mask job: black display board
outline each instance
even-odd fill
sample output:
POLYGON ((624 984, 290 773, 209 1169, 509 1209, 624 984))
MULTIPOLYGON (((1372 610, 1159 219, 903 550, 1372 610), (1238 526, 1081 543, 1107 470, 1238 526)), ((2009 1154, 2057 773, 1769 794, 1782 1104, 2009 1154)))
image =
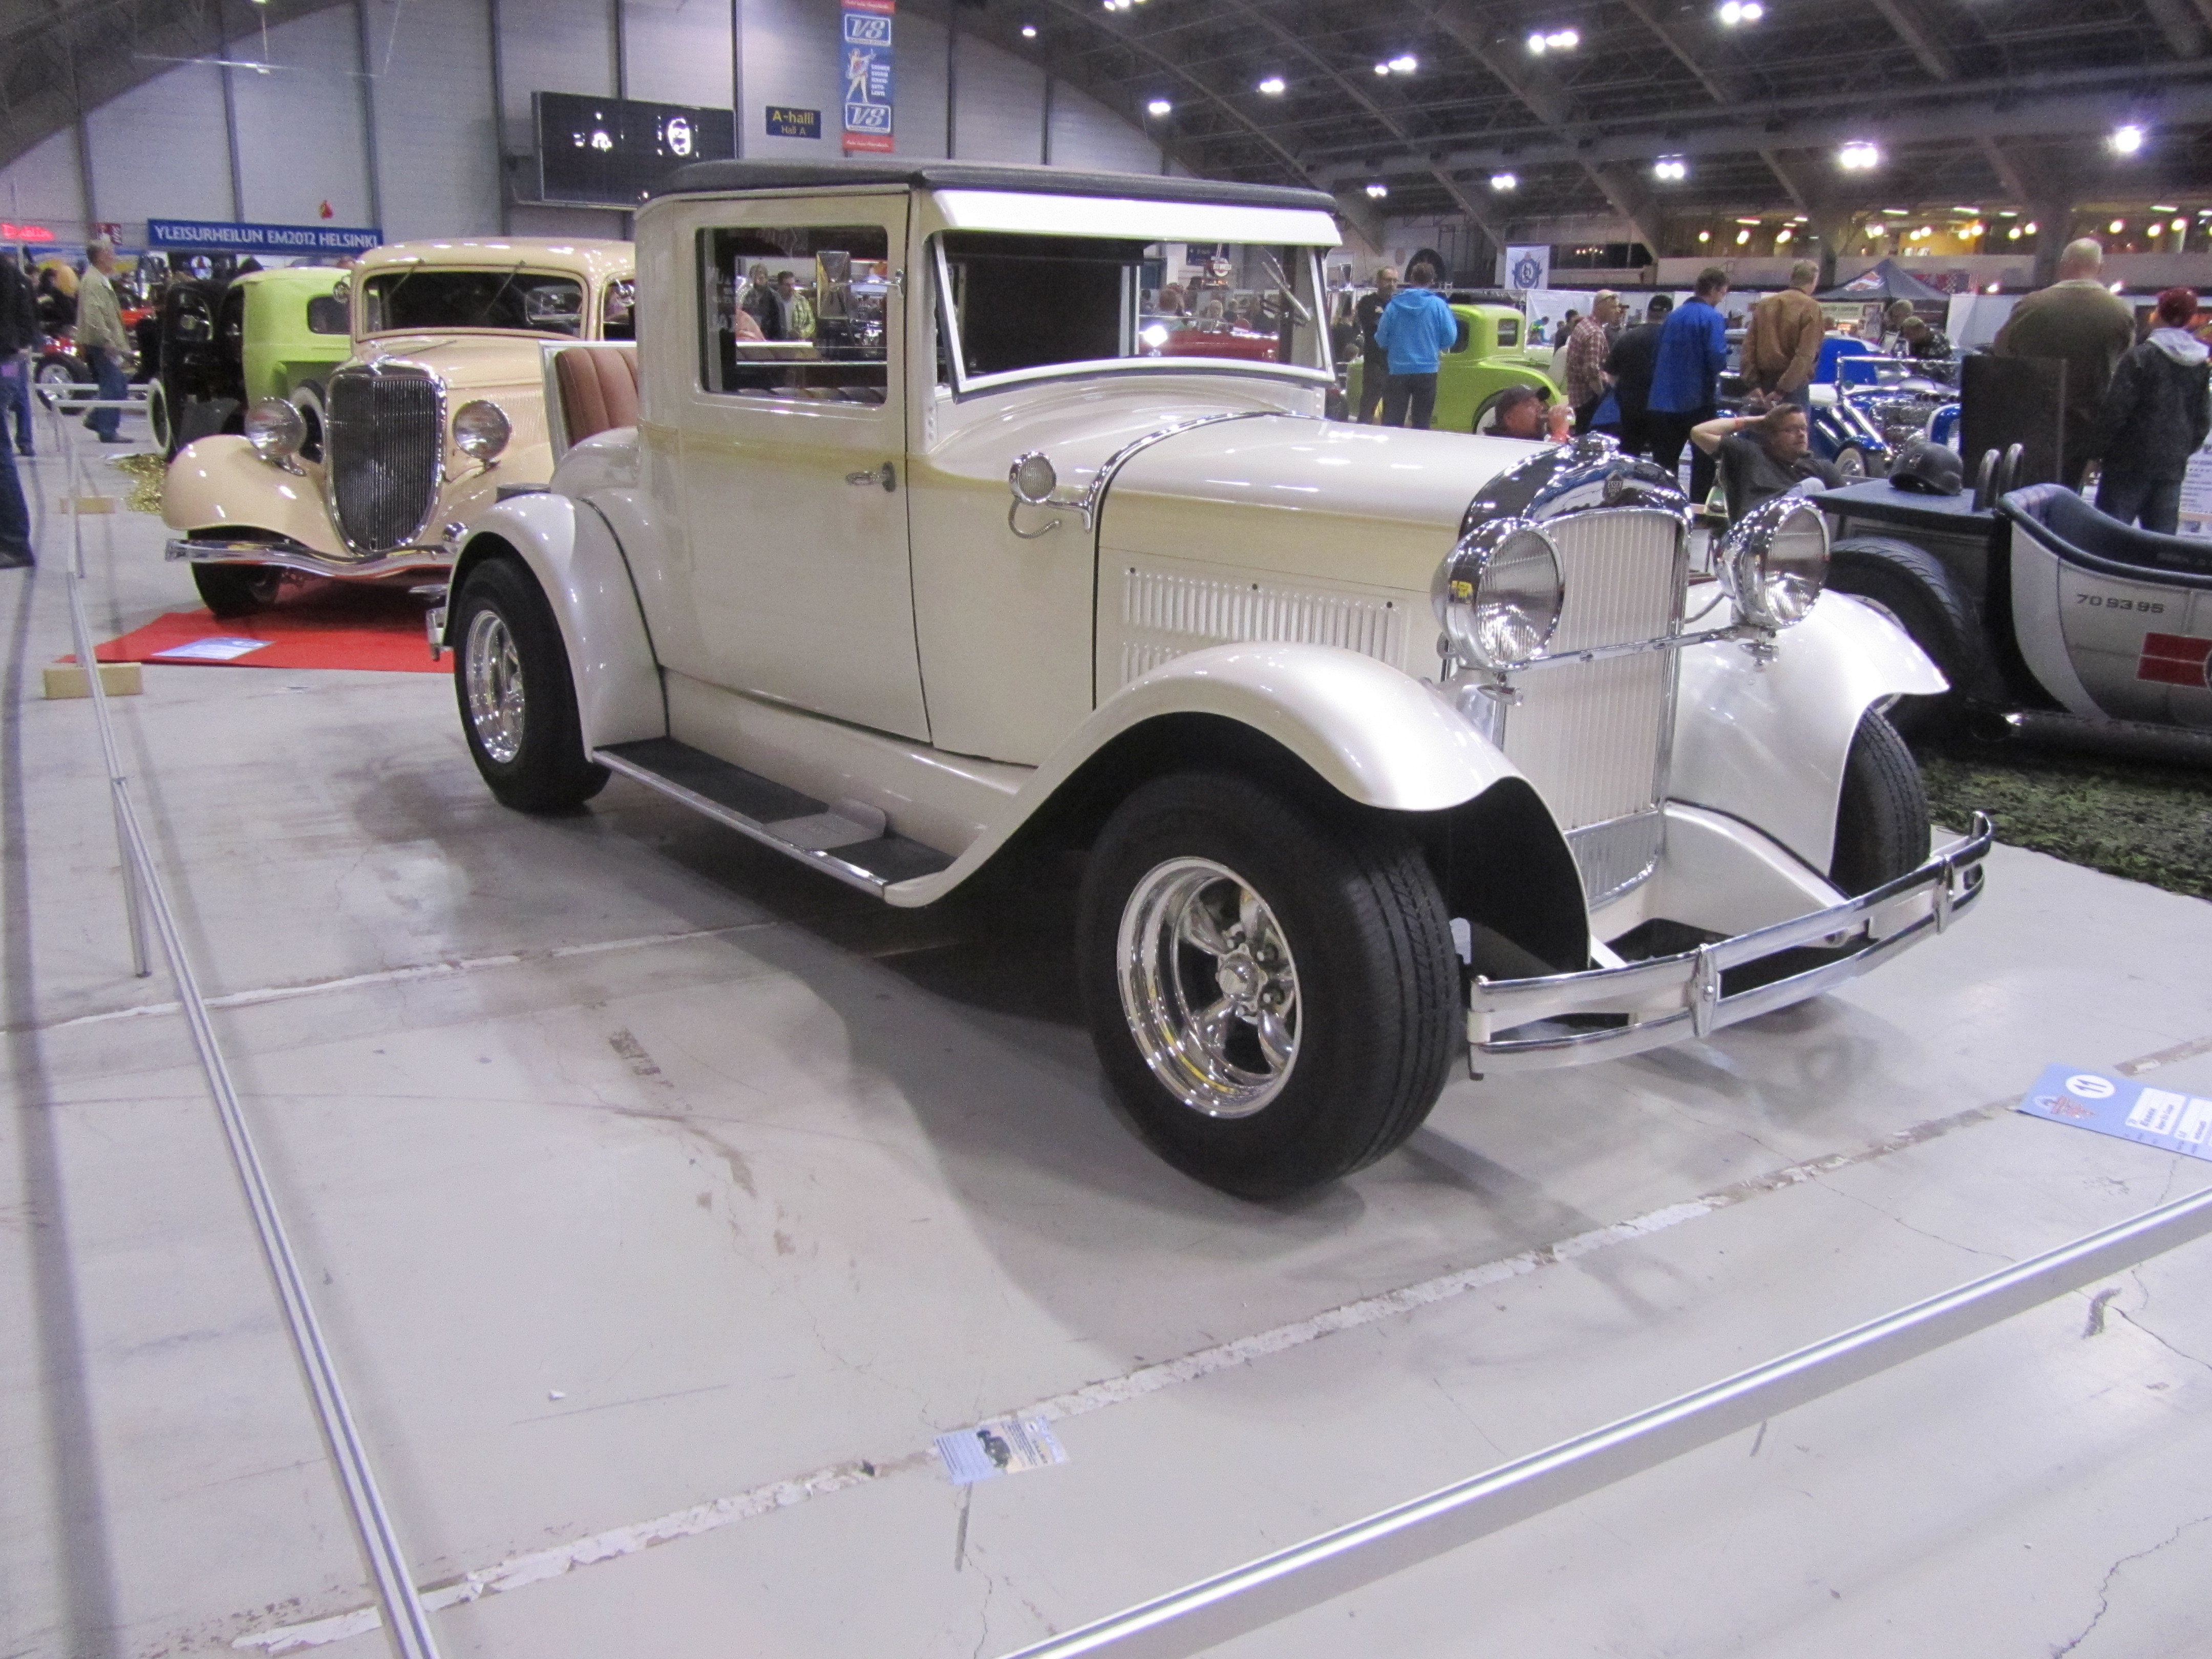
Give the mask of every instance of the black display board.
POLYGON ((2008 357, 1977 351, 1961 360, 1960 449, 1968 484, 1977 478, 1982 453, 1994 447, 2002 455, 2014 442, 2023 446, 2021 466, 2013 481, 2016 486, 2060 480, 2064 436, 2065 362, 2058 359, 2008 357))
POLYGON ((732 159, 735 153, 732 111, 549 92, 534 92, 532 99, 537 149, 538 204, 631 208, 672 170, 696 161, 732 159))

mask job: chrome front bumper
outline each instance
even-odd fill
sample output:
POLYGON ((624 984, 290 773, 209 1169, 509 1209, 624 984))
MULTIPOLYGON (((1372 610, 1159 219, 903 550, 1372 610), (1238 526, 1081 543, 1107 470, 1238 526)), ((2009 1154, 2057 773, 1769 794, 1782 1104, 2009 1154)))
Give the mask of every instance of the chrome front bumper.
POLYGON ((1481 1074, 1540 1069, 1623 1057, 1716 1030, 1828 991, 1936 932, 1978 901, 1984 880, 1981 865, 1993 842, 1990 821, 1978 811, 1972 832, 1910 873, 1845 902, 1681 953, 1612 968, 1519 980, 1475 978, 1471 993, 1468 1029, 1470 1066, 1481 1074), (1723 975, 1806 946, 1842 951, 1796 973, 1731 994, 1723 986, 1723 975), (1568 1030, 1540 1023, 1590 1015, 1618 1016, 1623 1022, 1590 1030, 1568 1030))
POLYGON ((179 538, 167 541, 165 550, 167 560, 209 563, 244 564, 283 568, 328 577, 375 578, 405 572, 450 567, 457 555, 451 546, 441 544, 362 558, 348 558, 325 554, 295 542, 222 541, 179 538))

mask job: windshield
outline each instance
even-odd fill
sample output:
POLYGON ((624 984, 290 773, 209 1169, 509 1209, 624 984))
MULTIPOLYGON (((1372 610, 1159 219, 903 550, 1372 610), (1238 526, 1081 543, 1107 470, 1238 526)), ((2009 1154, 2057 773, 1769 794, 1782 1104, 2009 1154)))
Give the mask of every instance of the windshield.
POLYGON ((576 277, 513 270, 415 270, 376 272, 367 279, 364 295, 365 333, 448 329, 490 329, 575 337, 582 331, 584 288, 576 277))
POLYGON ((948 371, 956 357, 963 380, 1073 364, 1129 360, 1203 359, 1324 371, 1329 368, 1325 330, 1315 323, 1318 273, 1311 248, 950 231, 938 239, 950 295, 945 308, 951 324, 940 343, 940 362, 948 371))

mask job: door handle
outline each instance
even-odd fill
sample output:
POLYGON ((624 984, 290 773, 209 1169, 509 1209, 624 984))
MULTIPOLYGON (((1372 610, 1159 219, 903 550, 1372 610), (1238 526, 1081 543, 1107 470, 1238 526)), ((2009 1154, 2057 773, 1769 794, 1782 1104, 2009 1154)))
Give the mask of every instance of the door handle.
POLYGON ((896 487, 896 473, 893 463, 887 461, 878 469, 854 471, 845 474, 845 482, 849 485, 863 487, 878 484, 887 494, 895 491, 896 487))

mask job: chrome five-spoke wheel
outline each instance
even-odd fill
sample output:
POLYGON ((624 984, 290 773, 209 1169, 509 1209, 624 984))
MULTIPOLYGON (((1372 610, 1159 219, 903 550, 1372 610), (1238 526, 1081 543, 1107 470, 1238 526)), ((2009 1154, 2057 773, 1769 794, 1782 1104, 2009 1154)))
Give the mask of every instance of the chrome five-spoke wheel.
POLYGON ((476 737, 487 757, 502 765, 513 763, 522 751, 526 713, 524 678, 516 643, 502 615, 489 607, 477 611, 470 622, 462 652, 468 715, 476 737))
POLYGON ((1283 1089, 1297 1058, 1301 1018, 1297 970, 1291 948, 1272 909, 1247 881, 1220 863, 1188 856, 1159 864, 1136 884, 1122 908, 1117 957, 1120 995, 1132 1036, 1152 1073, 1182 1103, 1211 1117, 1241 1117, 1264 1109, 1283 1089))

